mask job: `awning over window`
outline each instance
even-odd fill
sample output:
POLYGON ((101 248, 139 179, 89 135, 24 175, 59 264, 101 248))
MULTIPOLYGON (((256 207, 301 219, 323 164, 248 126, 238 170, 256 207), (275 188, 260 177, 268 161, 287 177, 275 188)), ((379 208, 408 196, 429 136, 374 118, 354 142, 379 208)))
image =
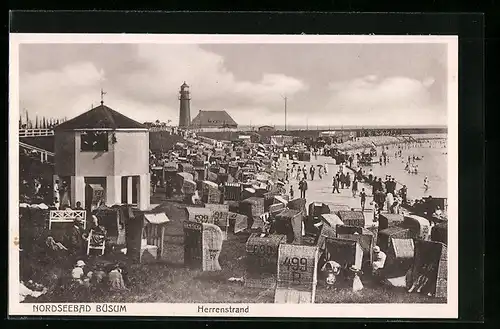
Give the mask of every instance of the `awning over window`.
POLYGON ((104 189, 101 185, 97 184, 87 184, 95 191, 103 191, 104 189))
POLYGON ((168 218, 165 213, 157 213, 155 214, 144 214, 144 217, 146 221, 152 224, 163 224, 171 221, 168 218))

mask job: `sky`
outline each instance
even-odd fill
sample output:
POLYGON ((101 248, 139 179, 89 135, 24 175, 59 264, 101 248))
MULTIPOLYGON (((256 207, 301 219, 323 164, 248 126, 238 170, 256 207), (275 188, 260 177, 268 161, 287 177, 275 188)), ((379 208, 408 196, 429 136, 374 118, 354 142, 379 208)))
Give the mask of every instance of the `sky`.
POLYGON ((354 125, 447 125, 447 44, 337 44, 21 44, 19 55, 19 85, 20 111, 28 110, 30 117, 41 116, 70 119, 98 105, 101 99, 101 87, 105 91, 104 104, 119 112, 140 122, 160 120, 177 124, 179 119, 179 87, 185 81, 191 88, 191 119, 201 110, 226 110, 240 126, 255 125, 283 125, 285 121, 284 97, 287 98, 287 125, 329 126, 354 125))

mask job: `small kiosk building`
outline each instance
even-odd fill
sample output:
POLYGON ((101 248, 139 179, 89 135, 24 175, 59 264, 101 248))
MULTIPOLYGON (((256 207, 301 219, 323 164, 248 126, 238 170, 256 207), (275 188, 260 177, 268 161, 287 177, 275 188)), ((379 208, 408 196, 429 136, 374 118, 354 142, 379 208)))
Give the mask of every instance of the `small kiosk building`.
POLYGON ((121 114, 106 106, 102 102, 99 106, 59 125, 55 129, 55 172, 54 181, 58 180, 69 189, 70 203, 73 208, 79 200, 85 209, 92 210, 103 203, 109 206, 120 204, 135 204, 139 210, 145 210, 149 208, 150 198, 149 143, 149 132, 147 127, 121 114))

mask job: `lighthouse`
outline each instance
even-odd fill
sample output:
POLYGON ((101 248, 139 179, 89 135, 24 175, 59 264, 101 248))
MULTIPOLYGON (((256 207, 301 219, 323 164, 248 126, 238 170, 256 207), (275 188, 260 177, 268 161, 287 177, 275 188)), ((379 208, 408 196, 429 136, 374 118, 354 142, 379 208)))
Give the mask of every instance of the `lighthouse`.
POLYGON ((180 104, 179 121, 179 128, 185 128, 189 127, 191 122, 190 115, 190 102, 191 98, 190 97, 189 87, 185 82, 181 85, 179 95, 180 104))

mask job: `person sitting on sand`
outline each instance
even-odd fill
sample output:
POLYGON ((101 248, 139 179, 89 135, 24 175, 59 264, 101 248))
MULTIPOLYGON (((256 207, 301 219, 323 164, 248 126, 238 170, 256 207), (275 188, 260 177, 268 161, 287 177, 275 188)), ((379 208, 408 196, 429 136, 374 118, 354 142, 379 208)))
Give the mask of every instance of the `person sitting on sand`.
MULTIPOLYGON (((413 281, 413 283, 408 291, 410 293, 414 292, 415 290, 418 294, 422 292, 422 290, 426 290, 429 280, 430 277, 434 271, 434 265, 432 264, 425 264, 427 265, 423 265, 419 275, 415 281, 413 281)), ((430 291, 427 295, 431 295, 430 291)))
POLYGON ((125 285, 123 277, 121 268, 120 268, 119 264, 116 264, 113 269, 109 272, 108 276, 108 280, 110 287, 111 290, 116 291, 124 290, 128 290, 128 289, 125 285))
POLYGON ((444 218, 444 215, 442 211, 440 206, 437 206, 436 209, 432 215, 433 220, 434 219, 441 220, 444 218))
POLYGON ((31 296, 29 297, 37 298, 42 295, 46 293, 47 293, 48 289, 44 286, 42 290, 33 290, 27 287, 24 281, 20 282, 19 294, 20 300, 18 301, 22 302, 25 301, 26 297, 31 296))
POLYGON ((89 280, 87 280, 87 278, 84 272, 84 268, 86 265, 84 261, 82 260, 78 260, 76 264, 71 273, 71 276, 74 284, 80 285, 84 285, 88 284, 89 280))
POLYGON ((104 270, 104 266, 100 263, 95 264, 94 272, 88 272, 93 274, 90 276, 90 280, 91 284, 95 286, 99 286, 103 284, 105 279, 107 275, 105 271, 104 270))
POLYGON ((77 254, 81 253, 84 247, 84 241, 83 234, 84 234, 81 222, 78 218, 73 221, 74 224, 72 228, 72 230, 69 237, 68 245, 69 249, 73 254, 77 254))
POLYGON ((341 266, 340 264, 334 261, 327 261, 321 270, 325 275, 326 276, 325 281, 327 288, 328 289, 334 286, 337 280, 337 276, 340 274, 341 266))
POLYGON ((373 249, 373 275, 376 276, 380 276, 381 274, 382 269, 384 268, 387 256, 386 255, 380 248, 379 246, 375 246, 373 249))
POLYGON ((46 244, 51 250, 58 251, 62 250, 66 251, 68 250, 62 243, 58 242, 55 241, 52 236, 48 236, 46 240, 46 244))
POLYGON ((353 275, 352 292, 357 292, 363 289, 364 288, 361 280, 359 275, 362 273, 360 269, 359 269, 354 265, 350 267, 350 271, 354 274, 353 275))
POLYGON ((198 190, 195 190, 195 191, 191 198, 191 201, 193 205, 199 204, 201 202, 201 198, 200 198, 198 190))

